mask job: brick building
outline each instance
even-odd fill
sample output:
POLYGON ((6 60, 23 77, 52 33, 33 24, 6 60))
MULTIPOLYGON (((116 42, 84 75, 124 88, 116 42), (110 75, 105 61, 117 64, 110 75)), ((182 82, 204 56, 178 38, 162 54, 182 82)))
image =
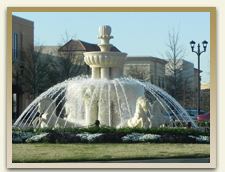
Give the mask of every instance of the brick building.
POLYGON ((13 106, 13 118, 17 118, 18 116, 25 108, 30 102, 29 97, 29 95, 23 92, 19 79, 22 74, 23 76, 23 66, 17 64, 21 61, 21 56, 25 53, 29 53, 33 51, 34 45, 34 24, 32 21, 18 17, 13 15, 12 18, 12 58, 13 72, 12 70, 13 76, 12 90, 13 106))

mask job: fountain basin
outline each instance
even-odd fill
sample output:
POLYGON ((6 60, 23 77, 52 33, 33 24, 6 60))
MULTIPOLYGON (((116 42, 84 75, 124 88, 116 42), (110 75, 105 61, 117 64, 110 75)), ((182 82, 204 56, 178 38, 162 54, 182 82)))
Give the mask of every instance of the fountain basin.
POLYGON ((96 120, 99 120, 101 125, 113 127, 119 128, 118 127, 126 126, 127 120, 132 117, 135 110, 135 106, 137 98, 144 95, 144 88, 140 85, 136 83, 136 84, 119 79, 109 80, 88 79, 80 82, 74 82, 70 84, 67 88, 66 95, 66 106, 70 107, 69 112, 67 119, 69 122, 76 123, 79 121, 83 121, 81 125, 88 126, 93 125, 96 120))
POLYGON ((88 52, 84 53, 84 59, 85 63, 92 67, 115 67, 122 66, 124 63, 126 59, 127 54, 126 53, 114 52, 88 52))

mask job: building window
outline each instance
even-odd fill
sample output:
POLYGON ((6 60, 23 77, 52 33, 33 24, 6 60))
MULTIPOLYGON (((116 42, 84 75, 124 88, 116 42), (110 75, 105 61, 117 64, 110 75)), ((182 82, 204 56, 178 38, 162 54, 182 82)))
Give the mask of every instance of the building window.
POLYGON ((17 33, 13 33, 13 61, 17 59, 18 57, 18 34, 17 33))

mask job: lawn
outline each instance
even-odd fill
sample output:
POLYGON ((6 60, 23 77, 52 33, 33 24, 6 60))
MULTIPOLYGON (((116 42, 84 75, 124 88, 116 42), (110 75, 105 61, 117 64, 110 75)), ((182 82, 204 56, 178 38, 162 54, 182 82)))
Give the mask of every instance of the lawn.
POLYGON ((115 160, 144 159, 167 158, 181 158, 185 157, 190 158, 205 157, 209 157, 210 149, 209 150, 210 144, 158 144, 140 143, 138 144, 13 144, 13 162, 50 162, 77 162, 82 161, 115 160))

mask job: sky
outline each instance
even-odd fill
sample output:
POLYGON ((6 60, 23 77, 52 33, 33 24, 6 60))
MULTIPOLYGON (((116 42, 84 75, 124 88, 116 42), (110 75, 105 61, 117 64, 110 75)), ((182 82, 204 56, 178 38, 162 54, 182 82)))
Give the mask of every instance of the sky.
POLYGON ((36 45, 62 45, 65 40, 69 38, 78 39, 92 43, 99 43, 99 40, 97 39, 99 26, 104 25, 110 25, 112 29, 112 34, 115 38, 111 40, 111 43, 123 52, 128 53, 128 56, 152 56, 166 59, 165 54, 168 49, 167 45, 168 41, 168 33, 172 31, 179 32, 180 40, 179 42, 185 51, 185 55, 184 59, 193 63, 197 69, 197 55, 191 52, 189 41, 193 40, 197 43, 201 43, 203 40, 207 40, 209 43, 206 53, 201 54, 201 70, 203 71, 201 75, 203 83, 209 82, 210 76, 210 52, 209 48, 210 44, 210 12, 16 12, 12 15, 15 15, 30 20, 34 21, 34 37, 36 45))

